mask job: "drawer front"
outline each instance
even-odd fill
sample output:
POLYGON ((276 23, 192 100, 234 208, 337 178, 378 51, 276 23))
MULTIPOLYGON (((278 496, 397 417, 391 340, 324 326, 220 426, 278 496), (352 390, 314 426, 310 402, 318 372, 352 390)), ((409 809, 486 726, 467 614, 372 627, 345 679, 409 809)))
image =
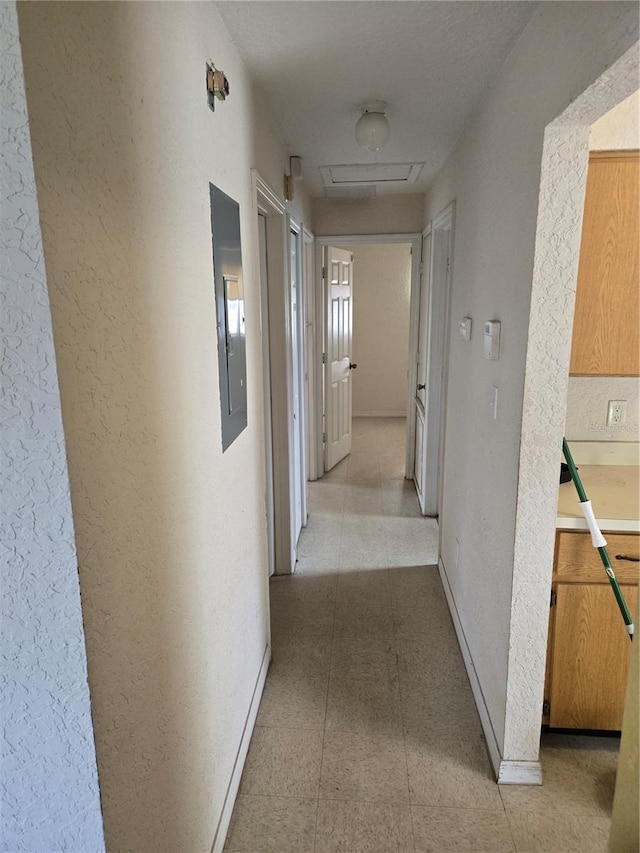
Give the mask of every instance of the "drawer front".
MULTIPOLYGON (((556 581, 571 582, 608 583, 608 578, 604 570, 598 550, 592 546, 589 532, 558 532, 557 537, 554 576, 556 581)), ((613 568, 620 583, 637 585, 640 572, 640 563, 616 559, 617 555, 639 558, 640 551, 640 536, 636 534, 605 533, 608 554, 613 568)))

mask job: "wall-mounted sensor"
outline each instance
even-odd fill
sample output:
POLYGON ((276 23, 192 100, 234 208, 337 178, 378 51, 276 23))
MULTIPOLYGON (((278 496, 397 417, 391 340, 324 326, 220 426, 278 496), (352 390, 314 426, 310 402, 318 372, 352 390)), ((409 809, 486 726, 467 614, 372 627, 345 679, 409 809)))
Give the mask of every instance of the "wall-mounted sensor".
POLYGON ((289 158, 290 162, 290 174, 295 180, 299 180, 302 176, 302 158, 298 156, 292 156, 289 158))
POLYGON ((466 341, 471 340, 472 330, 472 319, 468 317, 463 317, 459 324, 459 334, 462 339, 466 341))
POLYGON ((215 112, 215 99, 224 101, 230 92, 229 82, 223 71, 216 69, 214 63, 206 63, 206 83, 208 100, 208 104, 211 110, 215 112))
POLYGON ((298 156, 292 156, 289 158, 290 162, 290 167, 289 174, 284 176, 284 193, 286 201, 293 201, 295 194, 294 182, 300 179, 302 175, 302 159, 298 156))
POLYGON ((500 347, 500 343, 501 325, 500 321, 486 321, 484 324, 484 355, 486 359, 495 360, 499 359, 500 347))

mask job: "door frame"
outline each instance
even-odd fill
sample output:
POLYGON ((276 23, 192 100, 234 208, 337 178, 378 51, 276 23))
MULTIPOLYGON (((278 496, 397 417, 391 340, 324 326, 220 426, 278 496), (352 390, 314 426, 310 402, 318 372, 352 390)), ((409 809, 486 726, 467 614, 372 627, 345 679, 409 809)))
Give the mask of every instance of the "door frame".
MULTIPOLYGON (((291 374, 290 398, 288 402, 291 414, 289 424, 292 429, 291 441, 289 451, 289 464, 292 499, 295 494, 295 482, 297 478, 301 499, 301 528, 307 525, 307 510, 306 409, 306 394, 305 371, 306 366, 305 349, 305 316, 304 237, 304 227, 287 214, 287 256, 289 260, 289 292, 288 309, 291 323, 293 319, 291 313, 291 243, 293 234, 297 242, 296 261, 296 281, 298 289, 297 336, 298 344, 297 363, 299 409, 300 419, 297 432, 293 429, 294 398, 293 377, 293 362, 294 354, 292 345, 288 347, 288 356, 290 360, 291 374), (295 471, 295 459, 294 442, 300 440, 300 469, 295 471)), ((292 563, 295 567, 297 545, 297 536, 294 535, 292 563)), ((290 506, 292 530, 295 525, 295 512, 293 499, 290 506)))
POLYGON ((430 223, 431 245, 429 264, 429 288, 427 346, 427 397, 425 407, 424 490, 425 516, 438 517, 442 501, 444 474, 444 452, 446 425, 451 314, 452 280, 455 246, 455 201, 451 201, 430 223), (438 233, 450 229, 449 266, 444 272, 444 292, 438 310, 434 310, 436 291, 435 247, 438 233))
MULTIPOLYGON (((316 449, 317 443, 317 422, 316 418, 317 398, 316 385, 317 379, 315 370, 317 329, 316 322, 316 292, 314 278, 314 235, 303 225, 303 262, 304 306, 304 337, 305 371, 304 375, 305 391, 305 457, 307 469, 307 480, 314 481, 318 476, 318 470, 316 449)), ((308 508, 305 501, 305 526, 308 512, 308 508)))
MULTIPOLYGON (((267 525, 269 574, 291 574, 295 568, 297 542, 293 541, 293 437, 291 312, 290 297, 290 246, 291 220, 283 200, 273 191, 256 170, 252 170, 253 217, 257 228, 257 218, 259 214, 265 215, 267 227, 267 282, 260 282, 260 321, 262 341, 265 454, 265 506, 267 525)), ((259 270, 261 265, 259 240, 255 239, 255 269, 259 270)), ((306 481, 301 495, 306 498, 306 481)), ((304 294, 304 279, 300 289, 304 294)))
POLYGON ((412 310, 412 316, 416 315, 416 331, 414 360, 416 365, 416 374, 413 394, 414 398, 413 415, 414 424, 413 443, 414 448, 412 473, 422 513, 424 514, 424 489, 425 475, 424 438, 426 431, 426 410, 427 396, 425 392, 425 402, 417 401, 418 366, 421 343, 425 351, 425 385, 427 378, 427 365, 426 360, 428 353, 429 330, 428 319, 425 324, 424 341, 420 341, 420 332, 423 292, 423 283, 426 279, 425 295, 425 305, 428 310, 431 286, 431 267, 432 227, 430 222, 422 232, 421 245, 419 286, 416 292, 416 303, 412 310), (422 493, 418 486, 415 475, 415 449, 416 445, 415 422, 418 416, 418 407, 420 408, 423 424, 423 434, 421 487, 422 493), (425 255, 425 244, 429 237, 429 253, 427 258, 425 255))
MULTIPOLYGON (((252 170, 253 215, 256 223, 259 214, 266 218, 266 232, 267 250, 266 265, 267 281, 262 281, 260 274, 260 325, 262 345, 263 410, 265 445, 265 503, 267 526, 269 576, 276 573, 276 540, 281 533, 277 521, 282 501, 279 485, 282 478, 281 473, 276 470, 276 459, 279 455, 274 446, 274 426, 275 410, 281 408, 282 399, 274 401, 273 396, 281 397, 281 382, 272 387, 271 376, 272 372, 270 340, 270 293, 269 280, 276 282, 284 276, 284 249, 285 205, 262 178, 256 170, 252 170)), ((256 242, 257 260, 257 270, 261 271, 260 243, 259 238, 256 242)))
POLYGON ((409 354, 407 385, 408 400, 407 405, 407 428, 405 470, 405 477, 411 479, 413 475, 415 428, 413 420, 414 392, 416 382, 417 368, 415 356, 417 352, 417 326, 416 307, 419 303, 420 263, 422 233, 411 233, 398 234, 346 235, 316 236, 315 316, 316 328, 322 330, 322 335, 317 335, 314 367, 316 385, 316 453, 318 478, 325 474, 323 441, 324 423, 324 368, 322 356, 325 351, 327 322, 322 270, 324 246, 332 246, 342 248, 352 245, 391 244, 410 244, 412 257, 411 270, 410 309, 410 322, 408 348, 409 354))

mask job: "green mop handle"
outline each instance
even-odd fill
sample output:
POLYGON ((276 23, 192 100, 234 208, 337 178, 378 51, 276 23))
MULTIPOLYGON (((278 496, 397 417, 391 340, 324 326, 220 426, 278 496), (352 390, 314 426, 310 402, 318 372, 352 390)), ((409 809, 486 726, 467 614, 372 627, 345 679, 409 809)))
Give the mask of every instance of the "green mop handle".
POLYGON ((579 497, 580 505, 591 534, 593 545, 597 548, 614 594, 631 641, 633 640, 634 630, 634 625, 626 603, 610 561, 606 547, 606 541, 597 524, 590 501, 588 499, 576 467, 566 439, 563 437, 563 452, 573 482, 579 497))

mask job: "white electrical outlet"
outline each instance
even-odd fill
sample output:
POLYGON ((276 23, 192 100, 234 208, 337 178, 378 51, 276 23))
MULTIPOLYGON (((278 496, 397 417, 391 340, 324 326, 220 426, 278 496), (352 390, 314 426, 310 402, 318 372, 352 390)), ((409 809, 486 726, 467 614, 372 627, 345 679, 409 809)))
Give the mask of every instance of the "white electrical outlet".
POLYGON ((606 424, 608 427, 615 426, 621 426, 625 424, 626 418, 626 414, 627 400, 611 400, 608 404, 607 420, 606 424))

